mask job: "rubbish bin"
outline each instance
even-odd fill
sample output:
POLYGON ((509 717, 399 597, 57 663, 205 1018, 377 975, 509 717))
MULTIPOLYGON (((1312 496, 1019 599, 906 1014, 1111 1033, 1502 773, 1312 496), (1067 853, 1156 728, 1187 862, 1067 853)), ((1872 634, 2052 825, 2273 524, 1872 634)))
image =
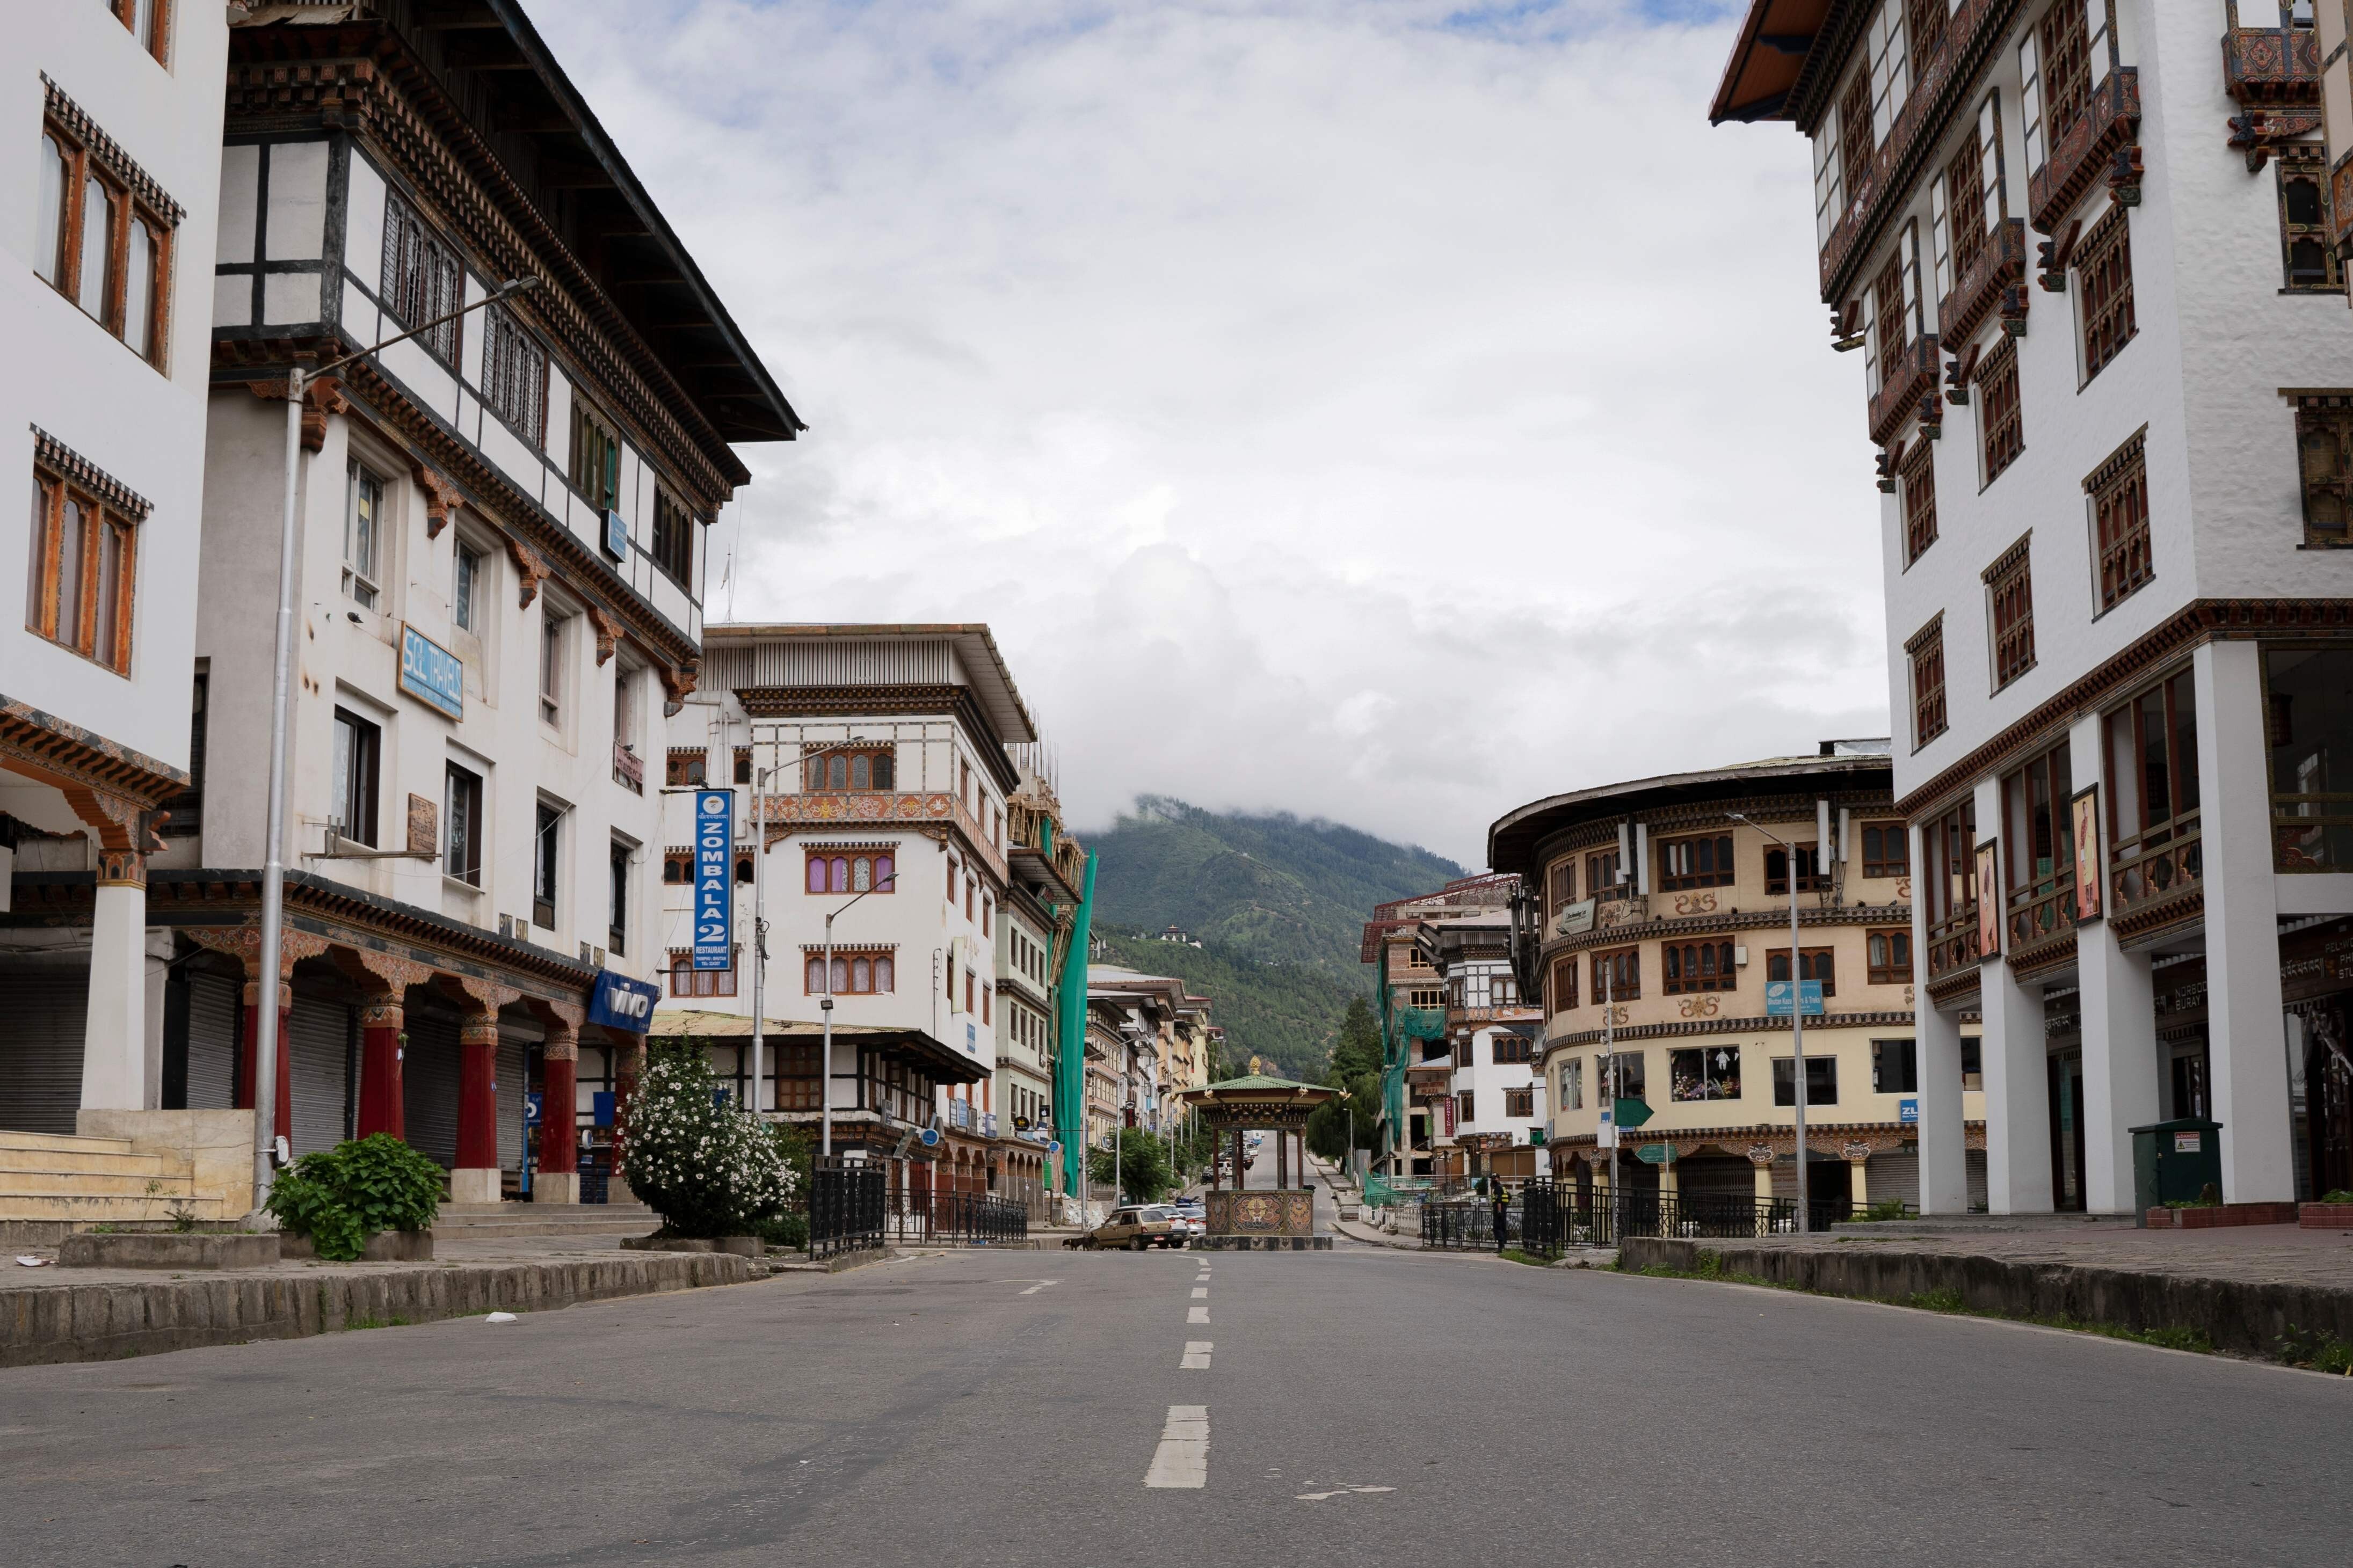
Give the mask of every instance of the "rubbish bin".
POLYGON ((2133 1128, 2137 1225, 2146 1226, 2147 1210, 2168 1204, 2195 1202, 2210 1184, 2221 1194, 2220 1122, 2193 1116, 2133 1128))

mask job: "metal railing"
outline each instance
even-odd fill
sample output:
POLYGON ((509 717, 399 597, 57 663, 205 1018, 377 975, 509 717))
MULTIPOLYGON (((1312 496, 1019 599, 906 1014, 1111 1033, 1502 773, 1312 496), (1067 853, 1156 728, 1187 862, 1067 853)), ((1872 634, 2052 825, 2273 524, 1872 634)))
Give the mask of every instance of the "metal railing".
POLYGON ((1026 1241, 1030 1213, 1025 1204, 993 1194, 932 1192, 918 1188, 890 1194, 886 1226, 892 1240, 914 1245, 980 1245, 1026 1241))
MULTIPOLYGON (((1616 1197, 1563 1187, 1547 1179, 1528 1182, 1507 1220, 1507 1240, 1530 1252, 1556 1257, 1568 1247, 1611 1247, 1629 1236, 1700 1239, 1748 1239, 1799 1233, 1798 1206, 1793 1199, 1764 1200, 1725 1195, 1623 1192, 1616 1197)), ((1484 1240, 1447 1241, 1452 1221, 1432 1221, 1425 1211, 1425 1246, 1493 1245, 1488 1218, 1461 1224, 1461 1234, 1484 1240)), ((1810 1201, 1810 1230, 1820 1231, 1869 1211, 1840 1198, 1810 1201)))
POLYGON ((868 1248, 879 1248, 883 1245, 887 1202, 884 1174, 881 1168, 837 1163, 818 1166, 814 1172, 809 1198, 809 1253, 814 1258, 868 1248))

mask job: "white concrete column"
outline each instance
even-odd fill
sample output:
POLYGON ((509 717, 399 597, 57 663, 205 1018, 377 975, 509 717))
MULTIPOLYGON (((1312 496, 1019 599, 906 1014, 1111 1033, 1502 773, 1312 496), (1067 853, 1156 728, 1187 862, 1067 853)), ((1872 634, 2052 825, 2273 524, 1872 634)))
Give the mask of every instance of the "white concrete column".
MULTIPOLYGON (((2020 984, 2004 958, 1987 958, 1981 964, 1980 1005, 1982 1022, 1980 1047, 1986 1111, 1989 1210, 1998 1214, 2052 1212, 2053 1205, 2050 1163, 2048 1058, 2041 989, 2020 984)), ((1999 780, 1989 777, 1977 786, 1976 817, 1979 842, 1998 836, 2001 819, 1999 780)), ((2004 841, 1998 852, 1994 886, 1978 888, 1979 900, 2002 909, 2010 845, 2004 841)), ((2006 921, 1997 924, 2006 933, 2006 921)))
MULTIPOLYGON (((2086 1208, 2093 1213, 2127 1213, 2135 1207, 2131 1129, 2160 1119, 2159 1063, 2155 1025, 2152 972, 2148 955, 2123 952, 2106 918, 2078 928, 2077 944, 2082 1028, 2086 1208)), ((2100 865, 2105 885, 2114 783, 2107 775, 2101 720, 2094 715, 2076 724, 2071 735, 2071 775, 2078 791, 2096 782, 2100 787, 2100 865)))
POLYGON ((2211 1079, 2214 1120, 2222 1124, 2223 1197, 2232 1203, 2292 1200, 2295 1191, 2264 722, 2266 707, 2259 648, 2253 642, 2215 641, 2200 646, 2194 654, 2211 1079))
POLYGON ((101 850, 94 903, 80 1105, 83 1110, 147 1110, 147 974, 144 856, 136 850, 101 850))
POLYGON ((1916 1129, 1919 1167, 1919 1205, 1923 1215, 1966 1214, 1968 1208, 1966 1164, 1960 1031, 1957 1015, 1941 1012, 1928 996, 1928 919, 1924 880, 1928 864, 1925 834, 1917 827, 1912 828, 1914 1005, 1919 1118, 1916 1129))

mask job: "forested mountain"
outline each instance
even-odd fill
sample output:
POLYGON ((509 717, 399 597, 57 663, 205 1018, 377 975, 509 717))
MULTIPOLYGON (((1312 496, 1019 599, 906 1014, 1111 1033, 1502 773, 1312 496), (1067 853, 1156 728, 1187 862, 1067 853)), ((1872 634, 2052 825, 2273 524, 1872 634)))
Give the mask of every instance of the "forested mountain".
POLYGON ((1093 931, 1112 945, 1106 961, 1184 979, 1192 991, 1213 997, 1212 1019, 1227 1029, 1228 1070, 1240 1071, 1253 1053, 1272 1062, 1284 1076, 1318 1079, 1349 998, 1366 994, 1370 980, 1358 957, 1361 927, 1376 903, 1430 890, 1465 873, 1456 864, 1418 847, 1399 846, 1351 828, 1287 815, 1252 816, 1208 812, 1166 797, 1144 796, 1110 828, 1083 836, 1099 857, 1093 931), (1172 923, 1201 944, 1198 948, 1151 939, 1172 923))

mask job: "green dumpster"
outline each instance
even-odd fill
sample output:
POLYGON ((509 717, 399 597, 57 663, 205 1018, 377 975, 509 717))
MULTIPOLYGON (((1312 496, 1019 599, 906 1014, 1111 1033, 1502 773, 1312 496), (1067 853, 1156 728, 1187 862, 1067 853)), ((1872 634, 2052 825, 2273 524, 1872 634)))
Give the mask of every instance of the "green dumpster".
POLYGON ((2172 1203, 2195 1203, 2210 1184, 2219 1195, 2222 1188, 2220 1147, 2221 1122, 2193 1116, 2133 1128, 2136 1204, 2136 1224, 2146 1226, 2147 1210, 2172 1203))

